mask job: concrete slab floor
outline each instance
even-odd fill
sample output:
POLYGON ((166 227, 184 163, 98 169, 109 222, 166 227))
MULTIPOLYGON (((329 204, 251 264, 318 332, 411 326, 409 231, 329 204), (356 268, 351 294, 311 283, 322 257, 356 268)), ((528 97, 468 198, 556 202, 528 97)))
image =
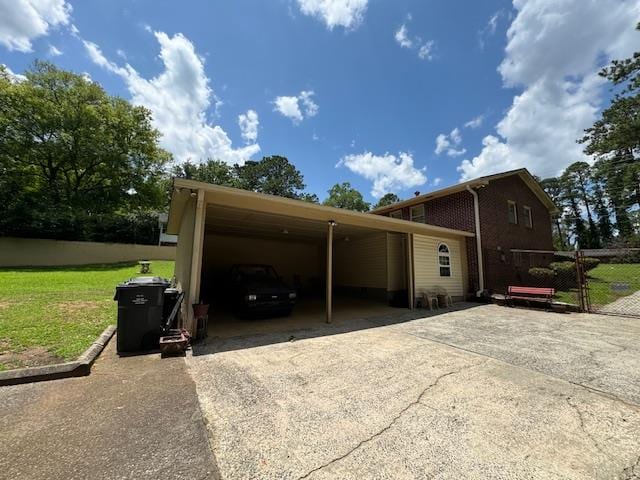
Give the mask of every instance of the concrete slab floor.
MULTIPOLYGON (((263 334, 307 328, 316 328, 321 327, 326 323, 325 302, 324 298, 316 298, 312 297, 299 299, 291 315, 285 317, 240 319, 228 311, 212 311, 209 316, 208 329, 208 336, 215 337, 230 338, 253 334, 263 334)), ((349 323, 355 318, 366 318, 387 315, 391 316, 410 312, 405 308, 390 307, 387 302, 376 300, 335 296, 334 301, 332 323, 336 325, 349 323)))
POLYGON ((184 358, 160 359, 159 354, 121 358, 115 354, 115 336, 95 363, 91 376, 0 388, 0 478, 33 480, 42 479, 196 479, 217 478, 216 469, 209 447, 206 428, 197 400, 194 384, 187 372, 184 358))
POLYGON ((228 339, 212 339, 187 358, 211 435, 211 443, 223 479, 275 478, 289 479, 354 478, 422 479, 427 478, 591 479, 640 478, 640 408, 637 398, 640 327, 633 320, 574 314, 563 315, 485 305, 396 324, 392 318, 360 323, 361 331, 354 328, 320 332, 285 332, 228 339))

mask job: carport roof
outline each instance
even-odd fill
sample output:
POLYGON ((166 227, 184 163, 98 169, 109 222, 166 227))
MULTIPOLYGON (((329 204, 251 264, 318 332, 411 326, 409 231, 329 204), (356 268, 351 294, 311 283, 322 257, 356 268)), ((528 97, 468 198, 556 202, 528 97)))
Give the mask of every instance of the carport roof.
POLYGON ((413 222, 382 216, 325 206, 297 200, 221 186, 190 180, 174 178, 167 230, 168 234, 179 234, 181 219, 187 204, 193 194, 202 191, 204 195, 206 205, 212 205, 252 211, 267 214, 306 220, 327 222, 332 220, 343 225, 348 225, 382 231, 453 237, 475 237, 473 233, 426 224, 413 222))

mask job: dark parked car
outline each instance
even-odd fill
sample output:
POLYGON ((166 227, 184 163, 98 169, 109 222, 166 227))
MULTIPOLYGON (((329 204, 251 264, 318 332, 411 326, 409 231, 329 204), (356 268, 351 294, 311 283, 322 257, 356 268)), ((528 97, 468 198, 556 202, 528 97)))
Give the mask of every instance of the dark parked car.
POLYGON ((231 293, 234 310, 240 316, 285 316, 290 314, 295 304, 297 296, 295 290, 287 286, 271 265, 242 264, 233 266, 230 271, 231 293))

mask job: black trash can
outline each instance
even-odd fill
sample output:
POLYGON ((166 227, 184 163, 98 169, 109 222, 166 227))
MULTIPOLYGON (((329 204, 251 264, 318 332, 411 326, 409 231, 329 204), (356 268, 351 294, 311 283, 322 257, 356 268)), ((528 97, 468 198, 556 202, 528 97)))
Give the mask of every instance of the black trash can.
POLYGON ((168 280, 157 277, 141 277, 132 279, 117 286, 114 300, 118 300, 117 339, 117 353, 122 354, 140 353, 146 351, 158 349, 163 317, 164 297, 164 292, 171 285, 168 280))

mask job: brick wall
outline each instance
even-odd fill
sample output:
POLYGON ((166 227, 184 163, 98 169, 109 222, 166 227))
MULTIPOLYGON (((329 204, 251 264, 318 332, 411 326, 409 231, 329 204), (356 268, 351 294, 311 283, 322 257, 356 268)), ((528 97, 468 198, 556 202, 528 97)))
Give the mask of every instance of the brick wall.
POLYGON ((505 290, 507 285, 526 283, 528 269, 516 264, 511 249, 553 250, 551 219, 547 208, 519 177, 515 175, 493 181, 487 186, 478 190, 485 279, 485 288, 499 292, 505 290), (509 223, 508 200, 517 202, 518 224, 509 223), (527 205, 532 208, 533 229, 525 226, 523 206, 527 205))
POLYGON ((433 225, 471 232, 475 232, 473 197, 469 192, 463 191, 429 201, 425 205, 425 211, 426 223, 433 225))

